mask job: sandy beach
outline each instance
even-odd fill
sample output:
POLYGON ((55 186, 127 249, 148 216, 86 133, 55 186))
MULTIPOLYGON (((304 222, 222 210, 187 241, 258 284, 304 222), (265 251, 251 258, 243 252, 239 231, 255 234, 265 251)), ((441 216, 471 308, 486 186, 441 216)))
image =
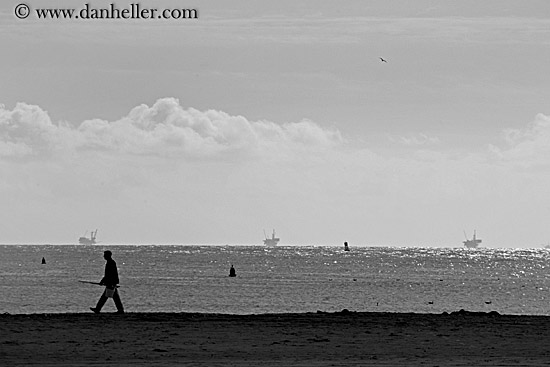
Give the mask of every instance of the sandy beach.
POLYGON ((46 366, 154 365, 161 366, 189 365, 198 366, 432 366, 535 366, 550 365, 550 316, 518 316, 462 312, 449 314, 410 314, 345 312, 319 313, 248 315, 195 314, 187 313, 128 313, 123 315, 82 313, 64 314, 0 315, 0 364, 7 366, 35 365, 46 366))

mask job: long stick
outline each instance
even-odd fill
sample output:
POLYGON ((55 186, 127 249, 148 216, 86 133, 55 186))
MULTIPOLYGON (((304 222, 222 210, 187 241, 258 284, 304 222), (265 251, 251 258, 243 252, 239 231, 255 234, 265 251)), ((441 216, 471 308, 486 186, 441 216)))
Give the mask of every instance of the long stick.
MULTIPOLYGON (((88 281, 79 280, 79 282, 84 283, 98 285, 103 285, 98 282, 94 282, 88 281)), ((117 285, 116 288, 120 287, 121 286, 117 285)))

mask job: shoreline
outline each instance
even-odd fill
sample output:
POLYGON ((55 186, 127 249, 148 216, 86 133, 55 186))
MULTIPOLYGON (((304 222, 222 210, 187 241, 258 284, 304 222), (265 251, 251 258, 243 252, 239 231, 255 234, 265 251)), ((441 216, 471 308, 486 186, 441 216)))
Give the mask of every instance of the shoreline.
POLYGON ((494 313, 459 311, 447 314, 354 312, 345 310, 338 312, 263 314, 165 313, 161 312, 116 314, 110 313, 0 314, 0 362, 5 365, 80 366, 115 365, 119 366, 142 365, 174 366, 184 364, 199 366, 318 366, 329 365, 405 366, 436 365, 441 367, 475 365, 538 366, 547 364, 550 359, 550 316, 524 315, 501 315, 494 313))
MULTIPOLYGON (((184 311, 180 312, 168 311, 149 311, 125 312, 121 317, 132 315, 162 315, 166 316, 171 315, 203 316, 253 317, 270 316, 287 316, 310 315, 384 315, 397 315, 442 316, 478 316, 511 317, 550 317, 550 314, 502 314, 497 311, 470 311, 462 309, 450 312, 443 311, 438 313, 410 312, 374 311, 353 311, 346 309, 339 311, 325 311, 283 312, 249 313, 238 314, 234 313, 202 312, 194 312, 184 311)), ((32 316, 86 316, 94 313, 91 311, 83 312, 45 312, 23 313, 12 313, 6 312, 0 313, 0 318, 5 317, 32 316)), ((115 315, 117 311, 106 311, 94 315, 115 315)))

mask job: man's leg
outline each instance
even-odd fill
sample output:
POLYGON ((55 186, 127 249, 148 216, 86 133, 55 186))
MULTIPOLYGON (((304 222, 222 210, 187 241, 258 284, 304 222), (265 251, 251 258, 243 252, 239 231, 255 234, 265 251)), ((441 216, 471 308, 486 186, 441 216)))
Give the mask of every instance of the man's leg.
POLYGON ((124 313, 124 309, 117 289, 116 288, 113 297, 113 299, 115 303, 117 310, 118 313, 124 313))
POLYGON ((105 291, 104 291, 97 303, 96 307, 94 308, 90 308, 93 312, 98 313, 99 313, 106 302, 108 298, 106 296, 105 291))

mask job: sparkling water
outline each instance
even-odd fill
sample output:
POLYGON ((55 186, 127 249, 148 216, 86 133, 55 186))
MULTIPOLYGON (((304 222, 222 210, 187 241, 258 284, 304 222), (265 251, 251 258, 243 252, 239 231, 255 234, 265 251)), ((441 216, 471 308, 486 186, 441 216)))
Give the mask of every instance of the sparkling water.
MULTIPOLYGON (((0 313, 41 313, 90 312, 89 307, 94 306, 103 290, 100 286, 82 283, 78 280, 99 282, 104 272, 103 250, 110 249, 117 262, 121 284, 119 291, 127 312, 197 312, 242 314, 294 312, 339 311, 346 309, 354 311, 407 312, 436 313, 460 310, 539 315, 549 315, 549 269, 550 251, 543 249, 498 249, 357 247, 348 252, 339 247, 297 246, 240 246, 80 245, 1 245, 0 250, 0 313), (228 277, 231 264, 236 268, 237 278, 228 277), (43 256, 47 264, 40 264, 43 256)), ((103 311, 110 312, 117 310, 109 299, 103 311)))

